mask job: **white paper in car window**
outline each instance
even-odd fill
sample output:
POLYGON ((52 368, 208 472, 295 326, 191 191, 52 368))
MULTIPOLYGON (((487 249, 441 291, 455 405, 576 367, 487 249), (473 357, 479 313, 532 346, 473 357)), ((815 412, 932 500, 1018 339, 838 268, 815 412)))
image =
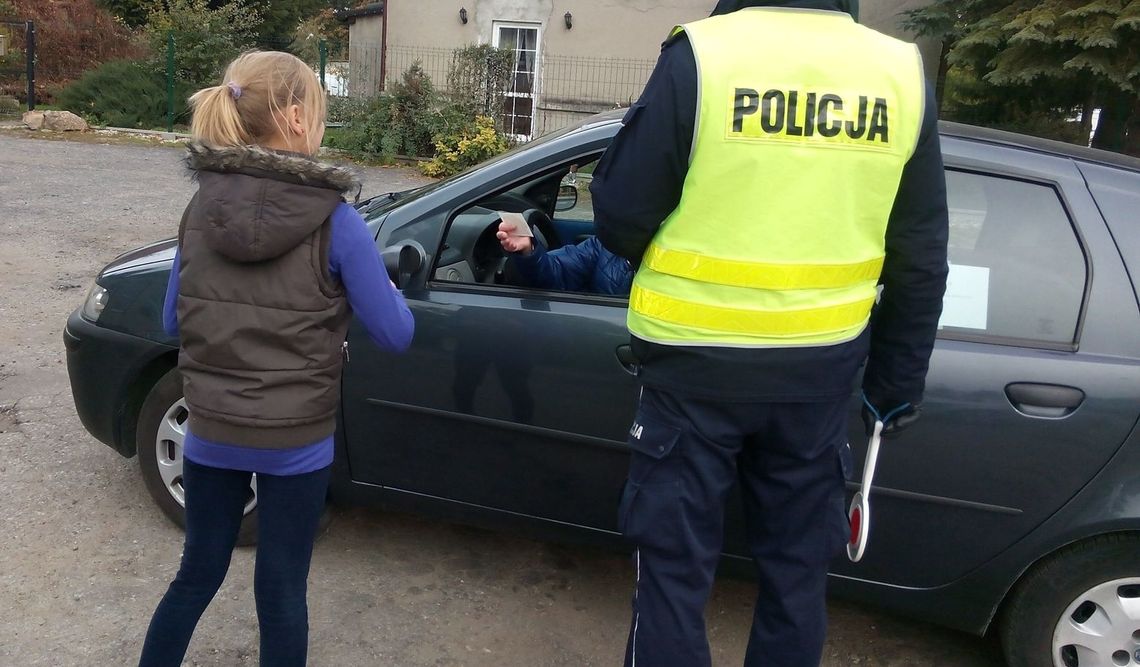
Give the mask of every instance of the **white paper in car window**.
POLYGON ((947 284, 939 327, 952 327, 985 330, 987 325, 989 278, 990 269, 986 267, 950 264, 947 284))

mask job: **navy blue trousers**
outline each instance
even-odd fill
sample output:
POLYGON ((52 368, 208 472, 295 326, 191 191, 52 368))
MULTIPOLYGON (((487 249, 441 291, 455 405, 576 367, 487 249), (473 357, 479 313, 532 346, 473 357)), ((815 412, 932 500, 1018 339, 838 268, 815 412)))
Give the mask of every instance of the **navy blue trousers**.
MULTIPOLYGON (((267 667, 298 667, 306 664, 308 635, 307 580, 314 540, 325 502, 331 467, 312 472, 288 476, 258 475, 258 541, 254 581, 254 589, 260 633, 260 665, 267 667)), ((198 620, 225 579, 239 531, 252 473, 202 466, 184 458, 183 483, 186 490, 186 537, 180 568, 152 617, 140 659, 140 667, 175 667, 180 666, 198 620)))
POLYGON ((841 552, 847 536, 844 483, 851 462, 846 440, 849 400, 820 403, 730 403, 699 400, 645 387, 628 440, 633 450, 628 478, 619 509, 619 527, 636 548, 634 556, 637 579, 625 664, 629 667, 699 667, 711 665, 704 615, 722 545, 726 498, 734 484, 740 483, 750 554, 757 570, 759 589, 745 662, 746 667, 818 667, 826 632, 826 577, 829 562, 841 552))

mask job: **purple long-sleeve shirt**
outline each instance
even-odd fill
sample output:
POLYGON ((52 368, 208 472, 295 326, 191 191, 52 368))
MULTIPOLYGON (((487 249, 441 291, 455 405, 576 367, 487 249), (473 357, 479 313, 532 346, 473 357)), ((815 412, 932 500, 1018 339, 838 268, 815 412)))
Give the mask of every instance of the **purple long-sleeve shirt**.
MULTIPOLYGON (((381 348, 399 352, 408 349, 414 332, 414 320, 402 296, 391 283, 376 250, 373 237, 358 212, 343 202, 332 214, 329 266, 330 274, 344 286, 348 302, 356 318, 360 320, 372 340, 381 348)), ((315 471, 331 464, 334 451, 333 436, 300 448, 278 449, 264 449, 204 440, 187 431, 184 446, 184 456, 202 465, 274 475, 294 475, 315 471)), ((176 252, 164 302, 163 327, 169 335, 178 336, 177 305, 179 286, 180 252, 176 252)))

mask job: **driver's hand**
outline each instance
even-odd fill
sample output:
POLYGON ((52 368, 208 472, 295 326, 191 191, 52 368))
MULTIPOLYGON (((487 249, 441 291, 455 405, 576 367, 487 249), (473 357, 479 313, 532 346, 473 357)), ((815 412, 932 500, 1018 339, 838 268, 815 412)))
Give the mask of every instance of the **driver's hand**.
POLYGON ((503 250, 509 253, 520 253, 524 255, 528 255, 532 253, 534 248, 532 237, 524 236, 515 236, 513 235, 516 230, 515 224, 509 222, 501 221, 496 236, 499 240, 503 250))

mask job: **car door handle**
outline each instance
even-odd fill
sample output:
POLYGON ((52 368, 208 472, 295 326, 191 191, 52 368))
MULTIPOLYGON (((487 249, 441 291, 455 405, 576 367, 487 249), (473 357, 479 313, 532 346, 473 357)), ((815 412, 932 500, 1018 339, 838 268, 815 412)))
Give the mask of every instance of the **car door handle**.
POLYGON ((1005 387, 1006 396, 1015 409, 1028 416, 1050 418, 1061 418, 1066 417, 1076 411, 1084 401, 1085 393, 1080 389, 1068 386, 1039 383, 1011 383, 1005 387))

